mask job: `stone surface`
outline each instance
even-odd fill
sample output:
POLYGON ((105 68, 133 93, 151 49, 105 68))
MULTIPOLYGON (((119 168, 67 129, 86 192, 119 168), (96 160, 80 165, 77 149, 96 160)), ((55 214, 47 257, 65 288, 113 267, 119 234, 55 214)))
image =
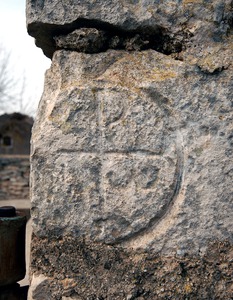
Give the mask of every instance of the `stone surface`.
POLYGON ((48 286, 49 280, 50 282, 52 281, 47 279, 45 275, 39 274, 41 275, 33 275, 28 293, 28 299, 36 299, 41 300, 48 299, 48 300, 52 299, 51 297, 51 293, 49 296, 48 286))
POLYGON ((232 211, 231 207, 232 191, 232 81, 233 77, 231 56, 228 57, 229 68, 212 74, 152 50, 140 52, 110 51, 92 55, 68 51, 59 51, 54 55, 52 67, 47 73, 44 92, 33 131, 32 156, 32 217, 36 236, 62 236, 71 235, 93 241, 114 244, 118 243, 125 248, 143 249, 171 253, 198 253, 205 250, 210 240, 232 240, 232 211))
POLYGON ((125 49, 129 51, 138 50, 144 50, 145 47, 149 47, 149 43, 146 39, 142 39, 139 34, 136 34, 131 36, 121 37, 118 35, 112 35, 106 31, 100 30, 95 29, 97 28, 82 28, 75 30, 69 34, 65 35, 59 35, 54 37, 55 43, 57 48, 70 50, 87 53, 96 53, 105 51, 109 49, 125 49))
POLYGON ((53 62, 46 74, 45 87, 33 130, 31 158, 32 214, 33 231, 31 265, 32 279, 29 300, 54 299, 71 300, 97 300, 215 299, 232 299, 233 212, 232 208, 233 144, 233 85, 233 41, 233 0, 201 1, 197 0, 141 1, 85 1, 73 0, 67 1, 27 0, 27 24, 29 34, 36 38, 36 43, 53 62))
POLYGON ((199 299, 214 299, 219 300, 232 299, 233 295, 232 273, 233 269, 233 247, 227 242, 216 242, 210 244, 204 256, 187 256, 178 255, 167 257, 150 253, 139 253, 131 250, 127 251, 119 247, 100 244, 86 243, 85 241, 66 236, 61 239, 41 238, 34 236, 33 240, 31 268, 34 274, 43 274, 43 281, 35 287, 35 279, 38 275, 33 276, 31 292, 34 297, 27 299, 45 300, 43 299, 82 300, 112 299, 121 300, 147 300, 174 299, 181 300, 188 299, 192 300, 199 299))
POLYGON ((215 0, 211 1, 189 0, 151 1, 152 0, 132 1, 127 0, 119 1, 114 0, 102 1, 87 1, 73 0, 69 1, 27 0, 27 22, 29 34, 36 38, 37 45, 42 48, 44 52, 48 57, 52 57, 56 47, 53 37, 59 35, 70 33, 74 30, 84 27, 91 27, 107 31, 111 35, 116 35, 124 36, 128 34, 140 34, 143 39, 150 39, 149 48, 161 48, 161 51, 170 52, 176 52, 186 48, 192 48, 197 55, 206 42, 216 45, 223 43, 229 33, 232 29, 232 0, 215 0), (159 47, 162 43, 165 46, 159 47))
POLYGON ((64 36, 65 35, 54 37, 54 39, 57 47, 66 49, 71 50, 76 50, 80 52, 94 53, 98 53, 99 52, 107 49, 107 36, 106 36, 104 31, 102 31, 92 28, 80 28, 82 29, 77 29, 73 31, 73 32, 69 34, 64 36))

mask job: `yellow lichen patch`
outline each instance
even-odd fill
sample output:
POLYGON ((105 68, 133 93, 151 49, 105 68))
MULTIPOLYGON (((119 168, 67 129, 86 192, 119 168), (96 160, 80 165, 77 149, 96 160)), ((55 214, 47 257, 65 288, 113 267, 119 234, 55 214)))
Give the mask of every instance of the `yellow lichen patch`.
POLYGON ((151 79, 150 78, 156 81, 161 81, 166 80, 171 78, 175 78, 177 75, 177 73, 173 71, 160 69, 158 68, 153 68, 149 78, 147 79, 151 79))
POLYGON ((211 53, 205 53, 205 56, 197 61, 198 66, 200 67, 202 71, 210 73, 214 73, 216 71, 220 71, 228 68, 231 63, 231 61, 229 61, 229 57, 231 57, 232 53, 232 51, 228 50, 223 51, 223 49, 218 49, 217 47, 212 49, 211 53))
POLYGON ((60 90, 62 91, 62 90, 66 91, 65 90, 75 87, 78 87, 80 89, 84 89, 85 84, 87 84, 87 79, 80 80, 76 80, 76 78, 72 78, 74 79, 69 79, 69 81, 66 81, 62 82, 60 90))
POLYGON ((68 127, 70 126, 69 123, 66 123, 67 115, 68 117, 68 112, 69 112, 71 108, 70 107, 70 103, 64 101, 62 107, 59 107, 59 108, 55 106, 52 111, 49 117, 48 116, 49 121, 51 121, 54 125, 59 127, 63 132, 67 132, 70 128, 68 127))
POLYGON ((117 86, 124 87, 138 93, 140 92, 140 86, 149 82, 157 82, 171 79, 177 77, 177 73, 175 70, 174 63, 172 64, 169 59, 165 59, 162 64, 159 55, 157 60, 154 62, 154 66, 151 65, 151 59, 150 55, 145 54, 141 52, 134 54, 129 54, 125 56, 119 60, 110 68, 103 74, 98 78, 98 80, 113 84, 117 86))
POLYGON ((66 278, 60 282, 62 283, 64 290, 66 290, 76 286, 77 283, 74 279, 66 278))
POLYGON ((184 286, 184 292, 187 294, 191 293, 193 289, 192 286, 193 285, 189 282, 187 282, 184 286))
POLYGON ((203 2, 203 0, 183 0, 183 4, 184 6, 190 4, 202 4, 203 2))
POLYGON ((71 132, 72 126, 68 123, 64 123, 66 122, 62 123, 61 127, 60 128, 64 134, 65 133, 71 132))

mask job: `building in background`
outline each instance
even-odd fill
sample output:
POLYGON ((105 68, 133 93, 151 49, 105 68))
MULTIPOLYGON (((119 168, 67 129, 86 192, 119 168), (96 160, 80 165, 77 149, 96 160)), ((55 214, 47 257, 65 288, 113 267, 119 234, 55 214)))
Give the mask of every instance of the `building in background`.
POLYGON ((14 113, 12 114, 5 114, 0 116, 0 200, 6 200, 21 199, 25 200, 29 199, 29 185, 30 163, 29 157, 30 151, 30 145, 31 131, 33 123, 33 118, 19 113, 14 113))
POLYGON ((33 118, 19 113, 15 113, 11 114, 5 114, 0 116, 0 154, 11 155, 30 155, 30 145, 31 131, 33 123, 33 118))

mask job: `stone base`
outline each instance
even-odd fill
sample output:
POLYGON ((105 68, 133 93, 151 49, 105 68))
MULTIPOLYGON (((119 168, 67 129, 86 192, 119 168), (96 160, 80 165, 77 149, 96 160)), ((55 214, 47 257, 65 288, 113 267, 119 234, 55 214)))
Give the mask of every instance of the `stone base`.
POLYGON ((116 299, 122 300, 145 299, 149 300, 162 299, 232 299, 233 293, 232 273, 233 269, 233 247, 229 242, 211 242, 205 254, 198 256, 193 256, 182 253, 178 253, 172 257, 167 257, 143 252, 126 250, 119 247, 88 242, 70 237, 55 239, 39 238, 34 235, 32 245, 32 259, 31 263, 32 281, 29 299, 39 300, 60 299, 64 300, 73 299, 79 300, 116 299))

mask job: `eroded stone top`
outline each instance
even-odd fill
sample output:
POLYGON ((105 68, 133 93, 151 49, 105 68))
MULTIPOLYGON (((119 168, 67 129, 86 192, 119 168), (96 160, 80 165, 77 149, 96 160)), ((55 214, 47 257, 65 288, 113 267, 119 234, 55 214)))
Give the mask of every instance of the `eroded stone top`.
MULTIPOLYGON (((149 0, 136 1, 126 0, 120 1, 116 0, 100 1, 82 1, 78 0, 64 1, 56 0, 52 1, 44 0, 27 0, 27 22, 29 34, 36 38, 37 45, 42 48, 44 52, 48 57, 52 57, 52 55, 57 48, 53 39, 54 35, 59 35, 66 34, 83 27, 91 27, 109 32, 107 33, 124 35, 127 34, 140 34, 143 38, 155 41, 157 39, 159 43, 167 43, 171 40, 175 39, 177 43, 184 44, 181 46, 185 49, 188 36, 189 42, 202 44, 207 41, 220 42, 228 34, 232 27, 232 0, 226 0, 203 1, 199 0, 185 0, 155 1, 149 0)), ((156 50, 153 45, 148 46, 156 50)))

